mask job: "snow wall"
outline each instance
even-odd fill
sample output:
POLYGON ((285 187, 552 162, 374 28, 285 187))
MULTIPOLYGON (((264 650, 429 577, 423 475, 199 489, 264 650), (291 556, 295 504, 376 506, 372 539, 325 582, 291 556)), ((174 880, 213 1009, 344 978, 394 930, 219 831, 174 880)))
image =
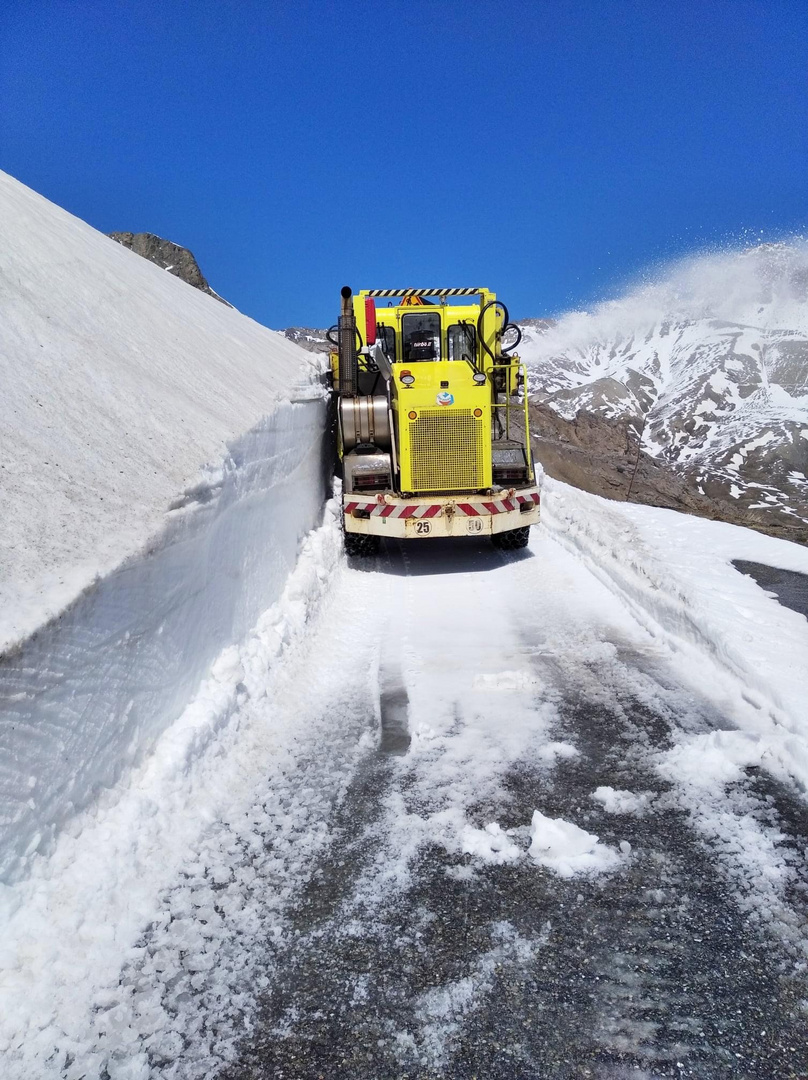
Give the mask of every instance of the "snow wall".
POLYGON ((113 797, 115 782, 145 755, 191 700, 219 652, 244 637, 259 615, 279 599, 303 537, 320 520, 331 453, 326 438, 328 403, 310 354, 132 253, 0 172, 0 375, 6 400, 0 436, 0 844, 0 883, 19 879, 78 811, 113 797))
POLYGON ((243 637, 263 611, 279 598, 288 574, 295 565, 300 539, 317 521, 325 498, 324 439, 326 404, 320 393, 307 400, 281 404, 263 423, 233 444, 218 482, 195 488, 195 502, 178 511, 145 558, 134 558, 90 589, 64 614, 0 662, 0 700, 4 700, 2 759, 0 766, 0 880, 9 881, 23 872, 29 856, 47 850, 55 833, 73 814, 87 806, 149 751, 163 731, 180 715, 220 650, 243 637))

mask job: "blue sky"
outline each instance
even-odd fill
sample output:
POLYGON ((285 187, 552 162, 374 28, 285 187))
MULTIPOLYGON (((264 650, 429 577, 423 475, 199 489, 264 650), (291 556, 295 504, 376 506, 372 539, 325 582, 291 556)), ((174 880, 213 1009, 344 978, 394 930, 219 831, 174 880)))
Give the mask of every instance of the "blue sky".
POLYGON ((151 231, 192 248, 213 287, 246 313, 271 326, 326 325, 337 319, 339 287, 488 286, 504 298, 515 317, 550 314, 611 295, 644 269, 685 251, 806 231, 808 224, 808 6, 805 0, 617 0, 465 2, 273 3, 216 1, 6 0, 0 15, 0 167, 102 231, 151 231))

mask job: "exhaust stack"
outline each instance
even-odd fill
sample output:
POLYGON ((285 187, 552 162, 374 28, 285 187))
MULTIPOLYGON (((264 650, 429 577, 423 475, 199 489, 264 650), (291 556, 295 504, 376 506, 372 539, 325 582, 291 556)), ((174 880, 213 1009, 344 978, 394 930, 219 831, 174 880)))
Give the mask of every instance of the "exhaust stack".
POLYGON ((341 312, 338 323, 338 335, 339 367, 338 389, 340 394, 349 395, 356 395, 358 391, 358 369, 356 339, 357 332, 356 323, 352 300, 352 291, 350 286, 344 286, 341 290, 341 312))

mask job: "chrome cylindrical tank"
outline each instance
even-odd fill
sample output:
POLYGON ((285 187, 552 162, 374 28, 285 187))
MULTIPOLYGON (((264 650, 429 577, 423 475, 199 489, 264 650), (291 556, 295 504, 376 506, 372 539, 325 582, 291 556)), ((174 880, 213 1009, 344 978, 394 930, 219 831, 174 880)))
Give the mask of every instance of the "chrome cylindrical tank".
POLYGON ((391 441, 387 396, 376 395, 372 396, 340 397, 339 402, 340 418, 344 451, 348 451, 360 444, 373 445, 381 449, 389 449, 391 441))

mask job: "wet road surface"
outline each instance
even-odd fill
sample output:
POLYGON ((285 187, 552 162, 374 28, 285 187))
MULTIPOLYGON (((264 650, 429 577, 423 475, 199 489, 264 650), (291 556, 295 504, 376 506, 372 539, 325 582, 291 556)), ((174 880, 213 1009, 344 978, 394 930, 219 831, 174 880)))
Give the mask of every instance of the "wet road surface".
POLYGON ((768 592, 773 593, 781 604, 803 615, 808 619, 808 575, 797 572, 784 570, 755 562, 743 560, 733 560, 733 566, 744 575, 751 576, 761 588, 768 592))

